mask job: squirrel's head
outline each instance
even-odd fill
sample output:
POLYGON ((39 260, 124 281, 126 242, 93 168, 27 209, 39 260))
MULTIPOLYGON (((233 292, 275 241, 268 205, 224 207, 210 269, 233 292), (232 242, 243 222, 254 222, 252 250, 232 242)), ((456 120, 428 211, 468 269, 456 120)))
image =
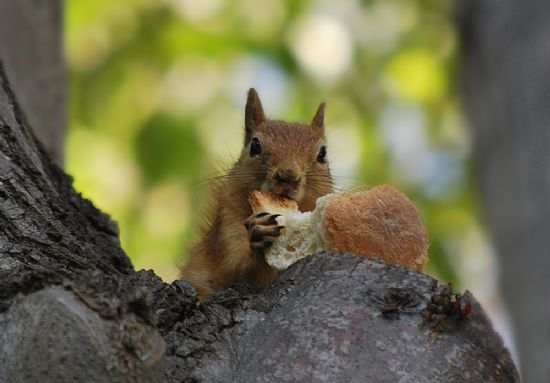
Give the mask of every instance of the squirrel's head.
POLYGON ((245 114, 245 133, 244 146, 239 163, 251 172, 242 175, 242 179, 248 189, 267 191, 296 200, 302 210, 313 210, 316 198, 332 192, 332 182, 328 165, 327 152, 324 128, 324 116, 325 104, 321 102, 315 115, 309 124, 291 123, 266 119, 258 93, 252 88, 248 93, 245 114))

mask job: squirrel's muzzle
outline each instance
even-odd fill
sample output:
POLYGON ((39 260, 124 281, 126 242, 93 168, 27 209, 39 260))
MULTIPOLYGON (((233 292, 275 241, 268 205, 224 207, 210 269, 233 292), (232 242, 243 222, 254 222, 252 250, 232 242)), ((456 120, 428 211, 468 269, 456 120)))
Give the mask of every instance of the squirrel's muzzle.
POLYGON ((274 179, 277 183, 282 184, 294 185, 298 186, 302 178, 298 176, 295 171, 291 170, 281 171, 280 170, 275 173, 274 178, 274 179))
POLYGON ((271 192, 297 200, 301 199, 303 193, 301 173, 299 171, 290 169, 284 170, 277 170, 273 173, 269 189, 271 192))

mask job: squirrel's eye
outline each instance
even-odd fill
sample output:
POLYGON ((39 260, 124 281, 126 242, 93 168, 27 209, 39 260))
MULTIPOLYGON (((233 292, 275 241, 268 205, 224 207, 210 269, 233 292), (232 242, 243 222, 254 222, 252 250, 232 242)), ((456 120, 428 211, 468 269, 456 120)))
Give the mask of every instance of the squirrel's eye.
POLYGON ((260 142, 258 138, 253 138, 250 145, 250 156, 256 156, 260 154, 262 150, 260 142))
POLYGON ((317 161, 320 163, 326 163, 327 161, 327 151, 326 146, 322 146, 319 152, 317 157, 317 161))

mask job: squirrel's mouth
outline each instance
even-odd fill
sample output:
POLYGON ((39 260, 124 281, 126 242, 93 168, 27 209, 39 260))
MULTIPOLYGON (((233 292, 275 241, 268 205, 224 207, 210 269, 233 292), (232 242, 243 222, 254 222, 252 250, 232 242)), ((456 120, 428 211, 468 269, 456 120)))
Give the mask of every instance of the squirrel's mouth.
POLYGON ((275 193, 277 195, 281 197, 293 200, 295 200, 295 198, 291 195, 284 193, 283 194, 275 193))
POLYGON ((301 187, 290 186, 276 185, 266 185, 264 184, 260 190, 270 192, 284 198, 288 198, 299 203, 303 196, 303 191, 301 187))

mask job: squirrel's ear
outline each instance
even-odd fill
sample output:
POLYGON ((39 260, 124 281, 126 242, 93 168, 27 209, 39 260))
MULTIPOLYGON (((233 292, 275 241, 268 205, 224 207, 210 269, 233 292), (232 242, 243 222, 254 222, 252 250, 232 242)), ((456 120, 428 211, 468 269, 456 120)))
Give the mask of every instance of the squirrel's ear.
POLYGON ((248 143, 251 138, 253 132, 255 128, 266 120, 266 119, 260 99, 255 89, 251 87, 248 92, 247 100, 245 110, 245 144, 248 143))
POLYGON ((322 102, 319 106, 315 115, 312 120, 311 125, 311 126, 315 128, 324 129, 324 118, 326 103, 322 102))

